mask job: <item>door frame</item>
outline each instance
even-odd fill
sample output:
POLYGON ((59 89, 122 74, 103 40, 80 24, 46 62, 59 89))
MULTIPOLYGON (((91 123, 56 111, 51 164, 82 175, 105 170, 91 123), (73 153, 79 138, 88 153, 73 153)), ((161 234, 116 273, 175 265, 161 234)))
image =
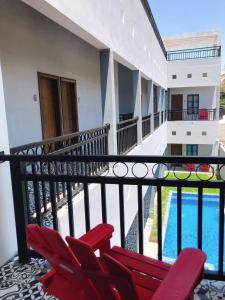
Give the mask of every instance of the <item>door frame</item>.
POLYGON ((41 96, 40 85, 40 81, 41 77, 57 80, 58 94, 59 104, 58 102, 59 110, 60 130, 60 135, 64 135, 63 115, 62 108, 61 86, 61 81, 64 81, 69 82, 74 84, 75 103, 76 111, 76 117, 75 115, 77 122, 77 132, 79 131, 79 127, 78 110, 77 91, 77 89, 76 80, 58 76, 57 75, 53 75, 41 72, 37 72, 38 81, 39 99, 39 105, 41 124, 42 136, 42 140, 44 137, 43 122, 42 111, 41 96))
POLYGON ((199 112, 199 104, 200 98, 199 94, 188 94, 187 97, 187 114, 189 115, 198 114, 199 112), (192 100, 192 104, 194 103, 194 97, 198 96, 196 97, 198 97, 198 107, 197 105, 198 110, 197 113, 194 113, 194 105, 193 104, 191 110, 192 108, 192 110, 193 111, 189 112, 188 102, 190 101, 189 98, 190 97, 192 97, 191 102, 192 100))
POLYGON ((176 144, 172 143, 171 145, 170 143, 170 151, 171 151, 170 155, 173 156, 182 156, 183 154, 183 144, 176 144), (180 154, 172 154, 172 148, 175 147, 176 145, 177 147, 180 146, 181 152, 180 154))
POLYGON ((177 121, 182 120, 183 120, 183 116, 184 102, 184 95, 182 94, 173 94, 171 95, 170 106, 171 119, 172 121, 175 120, 173 121, 179 120, 177 121), (178 110, 179 109, 173 109, 172 107, 173 97, 181 97, 182 99, 182 101, 178 101, 182 104, 182 108, 178 110))
POLYGON ((198 144, 186 144, 186 155, 191 156, 198 156, 199 154, 199 149, 198 144), (195 154, 194 153, 194 147, 196 147, 196 151, 197 155, 195 154), (188 154, 188 148, 192 149, 189 151, 192 152, 188 154))
MULTIPOLYGON (((77 91, 77 87, 76 80, 67 78, 65 77, 59 77, 59 81, 60 97, 61 115, 63 121, 62 101, 61 88, 61 81, 70 82, 68 83, 73 83, 74 85, 75 104, 76 116, 75 115, 76 119, 76 121, 77 133, 79 130, 79 125, 78 112, 78 108, 77 91)), ((62 121, 63 132, 64 134, 64 125, 62 121)))
POLYGON ((182 109, 183 111, 184 103, 184 95, 182 94, 172 94, 171 96, 170 109, 171 111, 172 109, 172 102, 173 96, 182 96, 182 109))

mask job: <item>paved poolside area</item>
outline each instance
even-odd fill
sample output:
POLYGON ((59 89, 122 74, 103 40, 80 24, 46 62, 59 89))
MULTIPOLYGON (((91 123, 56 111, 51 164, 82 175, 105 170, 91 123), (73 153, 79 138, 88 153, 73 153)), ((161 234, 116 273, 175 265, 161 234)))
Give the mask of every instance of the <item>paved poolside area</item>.
MULTIPOLYGON (((44 260, 38 259, 32 259, 29 264, 20 264, 16 258, 7 264, 0 268, 0 300, 20 300, 24 299, 29 300, 56 300, 56 298, 47 294, 42 291, 41 285, 38 281, 39 277, 46 273, 48 269, 48 265, 44 260)), ((214 300, 225 299, 225 282, 219 282, 215 281, 203 280, 197 288, 195 292, 195 300, 210 300, 210 299, 214 300)))

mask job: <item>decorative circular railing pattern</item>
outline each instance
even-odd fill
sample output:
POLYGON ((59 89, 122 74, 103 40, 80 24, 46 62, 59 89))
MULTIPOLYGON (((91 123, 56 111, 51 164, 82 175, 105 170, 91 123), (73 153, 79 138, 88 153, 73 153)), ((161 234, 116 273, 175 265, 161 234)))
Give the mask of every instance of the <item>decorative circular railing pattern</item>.
POLYGON ((103 157, 106 159, 96 162, 93 155, 93 160, 85 161, 75 161, 67 159, 68 160, 59 159, 55 161, 29 161, 23 162, 23 166, 24 174, 49 175, 55 176, 59 175, 80 176, 93 177, 104 176, 120 178, 139 179, 146 179, 165 180, 176 179, 181 181, 192 180, 208 181, 217 180, 225 181, 225 164, 187 163, 188 164, 170 163, 157 163, 135 162, 111 162, 107 160, 107 156, 103 157))
POLYGON ((88 149, 92 155, 103 155, 108 153, 108 141, 107 141, 109 129, 109 125, 108 124, 102 127, 84 131, 79 132, 50 139, 45 140, 16 147, 10 149, 10 153, 14 155, 38 155, 61 154, 71 154, 71 150, 77 151, 78 154, 89 155, 88 149), (100 151, 101 146, 104 147, 104 151, 100 151))

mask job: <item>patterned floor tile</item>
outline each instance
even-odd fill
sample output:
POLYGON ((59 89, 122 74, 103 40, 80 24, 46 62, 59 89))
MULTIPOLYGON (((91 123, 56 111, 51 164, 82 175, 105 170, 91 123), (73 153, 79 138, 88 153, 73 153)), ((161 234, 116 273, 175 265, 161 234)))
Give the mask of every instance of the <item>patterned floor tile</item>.
MULTIPOLYGON (((15 259, 7 264, 0 268, 0 299, 3 300, 58 300, 54 297, 46 294, 42 289, 41 285, 38 280, 42 275, 46 273, 48 269, 48 265, 45 260, 37 259, 31 259, 31 262, 28 264, 22 264, 18 263, 17 257, 15 259)), ((196 288, 195 292, 195 296, 194 300, 218 300, 225 299, 225 282, 203 280, 200 285, 196 288)))

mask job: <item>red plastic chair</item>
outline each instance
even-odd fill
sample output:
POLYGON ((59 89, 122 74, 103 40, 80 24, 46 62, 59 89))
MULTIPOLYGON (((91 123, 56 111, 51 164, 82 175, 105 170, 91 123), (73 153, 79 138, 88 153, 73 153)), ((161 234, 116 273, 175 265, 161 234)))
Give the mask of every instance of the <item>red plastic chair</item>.
POLYGON ((110 225, 106 224, 97 226, 79 239, 68 237, 66 239, 70 247, 64 242, 59 233, 51 229, 34 225, 28 225, 27 230, 27 240, 31 247, 45 256, 53 268, 45 275, 41 279, 44 290, 62 300, 87 300, 91 299, 104 300, 164 300, 185 300, 193 299, 193 293, 194 289, 201 279, 203 274, 203 268, 206 257, 204 253, 200 250, 194 249, 186 249, 181 252, 175 264, 171 266, 165 263, 147 257, 119 247, 110 248, 110 239, 114 228, 110 225), (100 258, 96 257, 94 250, 100 249, 101 254, 100 258))
POLYGON ((199 119, 204 120, 208 120, 208 109, 200 109, 199 112, 199 119))
POLYGON ((203 172, 210 172, 210 168, 211 169, 209 164, 201 164, 200 166, 200 170, 203 172))
POLYGON ((185 165, 184 163, 184 168, 185 170, 190 172, 195 171, 195 164, 190 163, 186 163, 185 165))

